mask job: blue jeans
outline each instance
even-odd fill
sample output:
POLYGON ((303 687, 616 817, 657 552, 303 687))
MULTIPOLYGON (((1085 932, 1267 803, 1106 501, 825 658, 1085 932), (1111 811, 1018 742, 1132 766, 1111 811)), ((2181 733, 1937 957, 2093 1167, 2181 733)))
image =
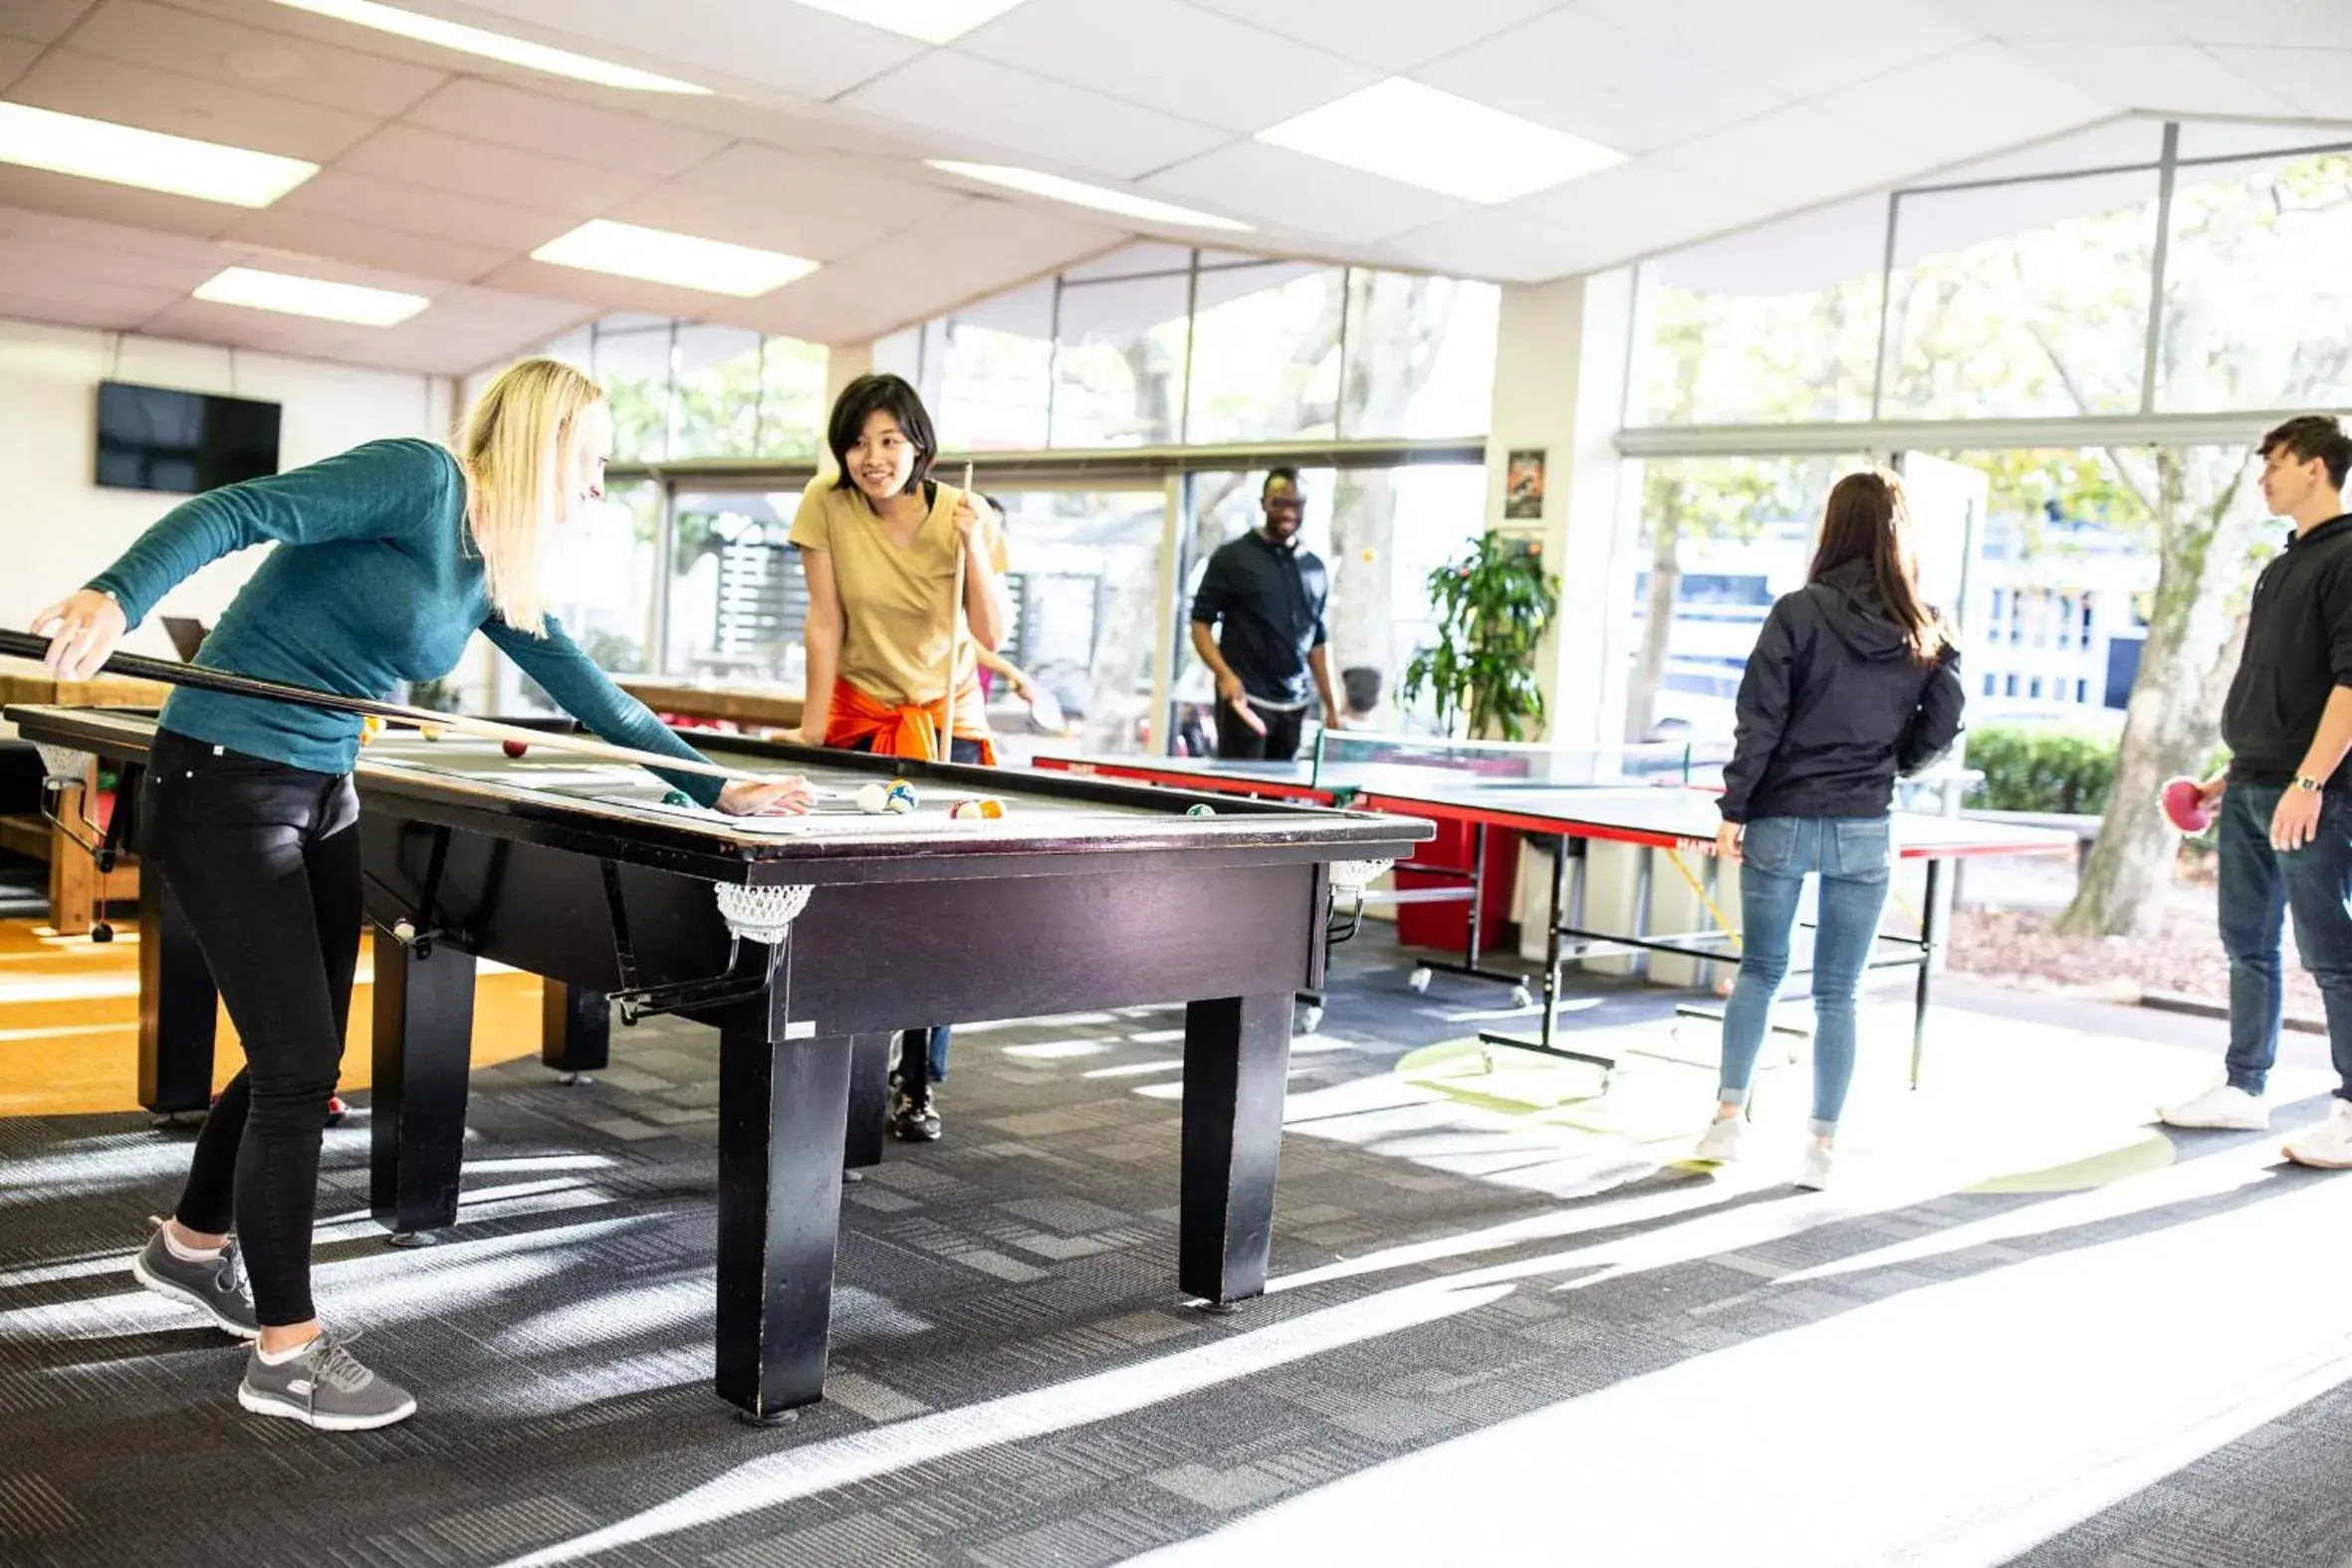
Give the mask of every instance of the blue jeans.
POLYGON ((2281 957, 2283 915, 2292 910, 2298 952, 2321 992, 2340 1098, 2352 1099, 2352 801, 2336 791, 2324 794, 2316 834, 2302 849, 2282 852, 2270 847, 2268 825, 2285 788, 2231 781, 2219 812, 2219 925, 2231 972, 2231 1039, 2225 1065, 2230 1085, 2259 1095, 2276 1055, 2282 1008, 2281 957))
POLYGON ((1790 964, 1791 938, 1804 879, 1809 872, 1821 878, 1811 986, 1815 1014, 1811 1131, 1820 1137, 1834 1134, 1851 1081, 1856 1053, 1856 1003, 1890 887, 1891 827, 1889 816, 1871 817, 1771 817, 1750 821, 1744 830, 1741 881, 1743 909, 1742 958, 1724 1021, 1721 1103, 1746 1104, 1768 1021, 1769 1008, 1790 964))

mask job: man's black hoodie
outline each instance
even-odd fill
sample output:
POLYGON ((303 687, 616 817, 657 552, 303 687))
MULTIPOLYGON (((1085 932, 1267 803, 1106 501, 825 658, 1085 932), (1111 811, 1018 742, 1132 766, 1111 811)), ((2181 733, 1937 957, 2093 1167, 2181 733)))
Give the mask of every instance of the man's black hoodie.
POLYGON ((1964 699, 1957 650, 1947 643, 1932 664, 1914 659, 1879 593, 1870 561, 1858 557, 1775 602, 1749 659, 1738 696, 1736 756, 1726 768, 1721 812, 1732 823, 1776 816, 1868 817, 1890 810, 1894 778, 1923 770, 1947 754, 1960 731, 1964 699))

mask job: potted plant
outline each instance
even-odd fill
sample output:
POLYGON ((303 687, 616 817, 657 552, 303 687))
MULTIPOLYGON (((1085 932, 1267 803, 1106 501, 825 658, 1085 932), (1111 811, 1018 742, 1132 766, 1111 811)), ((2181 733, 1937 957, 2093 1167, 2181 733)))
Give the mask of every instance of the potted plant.
POLYGON ((1557 604, 1557 585, 1544 569, 1536 543, 1490 532, 1482 536, 1460 559, 1430 573, 1426 587, 1439 624, 1440 640, 1415 652, 1405 670, 1401 688, 1408 702, 1430 692, 1440 722, 1451 735, 1465 717, 1470 735, 1521 741, 1543 722, 1544 704, 1534 669, 1536 649, 1557 604))

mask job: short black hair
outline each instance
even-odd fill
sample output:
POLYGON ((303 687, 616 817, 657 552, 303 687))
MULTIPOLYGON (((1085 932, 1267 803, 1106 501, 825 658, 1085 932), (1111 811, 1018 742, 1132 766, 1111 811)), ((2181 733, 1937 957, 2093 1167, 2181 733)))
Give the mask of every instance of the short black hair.
POLYGON ((897 374, 871 373, 855 378, 842 389, 831 410, 826 440, 838 470, 834 483, 863 495, 849 475, 849 452, 854 448, 870 416, 877 411, 889 413, 917 452, 904 494, 914 494, 928 478, 939 451, 933 424, 915 387, 897 374))
POLYGON ((1378 667, 1354 666, 1341 670, 1341 682, 1347 707, 1351 712, 1368 712, 1380 702, 1383 679, 1382 671, 1378 667))
POLYGON ((2266 433, 2256 451, 2266 460, 2275 451, 2282 451, 2298 462, 2321 461, 2325 466, 2331 486, 2341 492, 2352 469, 2352 437, 2347 436, 2337 418, 2322 413, 2293 417, 2266 433))
POLYGON ((1280 480, 1288 481, 1294 491, 1302 491, 1298 469, 1292 466, 1279 466, 1269 470, 1261 489, 1262 501, 1275 482, 1280 480))

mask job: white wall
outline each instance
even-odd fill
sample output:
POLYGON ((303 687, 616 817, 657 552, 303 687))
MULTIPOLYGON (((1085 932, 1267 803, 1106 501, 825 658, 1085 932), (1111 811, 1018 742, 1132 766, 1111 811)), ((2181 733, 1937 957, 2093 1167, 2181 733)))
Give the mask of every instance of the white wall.
MULTIPOLYGON (((293 468, 378 437, 409 436, 448 439, 452 388, 441 378, 283 358, 211 346, 0 321, 0 626, 22 630, 39 610, 95 575, 181 497, 98 488, 94 483, 96 384, 114 379, 282 403, 281 466, 293 468)), ((257 551, 213 564, 165 597, 160 611, 214 620, 262 558, 257 551)), ((168 659, 173 653, 159 626, 159 612, 131 634, 125 649, 168 659)))

